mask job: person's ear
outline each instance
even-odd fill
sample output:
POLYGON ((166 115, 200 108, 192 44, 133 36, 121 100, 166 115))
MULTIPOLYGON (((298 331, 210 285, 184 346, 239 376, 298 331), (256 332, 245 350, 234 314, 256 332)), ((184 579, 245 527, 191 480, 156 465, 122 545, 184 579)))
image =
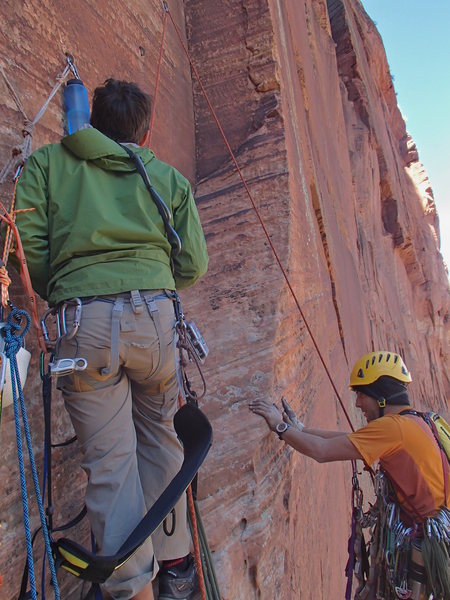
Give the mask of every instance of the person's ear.
POLYGON ((141 148, 142 147, 146 146, 150 135, 150 130, 148 129, 138 144, 141 148))

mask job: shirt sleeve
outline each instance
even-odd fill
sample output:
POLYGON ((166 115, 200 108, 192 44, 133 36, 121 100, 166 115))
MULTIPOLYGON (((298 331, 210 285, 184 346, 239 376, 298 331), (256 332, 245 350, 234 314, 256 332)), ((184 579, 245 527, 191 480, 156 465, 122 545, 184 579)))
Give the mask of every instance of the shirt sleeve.
POLYGON ((397 423, 392 419, 387 416, 372 421, 362 428, 348 435, 348 438, 360 453, 364 460, 368 465, 372 465, 376 461, 385 458, 397 451, 401 447, 402 437, 400 429, 397 423))
POLYGON ((186 288, 194 284, 202 275, 206 273, 208 265, 208 256, 205 239, 196 205, 191 189, 190 184, 186 181, 186 188, 181 202, 174 212, 174 220, 175 228, 181 240, 182 245, 182 249, 179 255, 174 258, 175 276, 176 289, 181 289, 186 288))
POLYGON ((33 287, 43 299, 47 299, 47 286, 49 274, 49 254, 47 202, 47 153, 44 147, 29 157, 18 182, 16 193, 16 210, 33 209, 26 212, 19 212, 16 216, 16 221, 24 251, 33 287))

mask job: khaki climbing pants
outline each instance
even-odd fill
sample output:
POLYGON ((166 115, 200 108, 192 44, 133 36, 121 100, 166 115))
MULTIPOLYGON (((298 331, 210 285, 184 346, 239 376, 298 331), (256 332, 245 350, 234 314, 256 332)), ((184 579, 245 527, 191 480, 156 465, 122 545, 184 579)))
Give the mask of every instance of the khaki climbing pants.
MULTIPOLYGON (((183 452, 173 426, 173 418, 178 406, 178 387, 176 374, 175 323, 173 304, 161 291, 140 291, 138 296, 126 293, 89 300, 83 303, 79 330, 73 340, 62 338, 57 358, 84 357, 88 362, 87 369, 59 379, 59 384, 78 439, 82 454, 82 466, 87 475, 86 506, 99 554, 114 555, 179 469, 183 459, 183 452)), ((158 571, 157 561, 181 557, 189 553, 190 543, 186 511, 186 498, 184 494, 176 509, 174 534, 168 537, 161 526, 131 558, 106 581, 104 588, 116 599, 128 599, 150 582, 158 571)), ((69 330, 74 316, 74 308, 69 306, 65 312, 69 330)), ((169 516, 169 530, 172 522, 169 516)))

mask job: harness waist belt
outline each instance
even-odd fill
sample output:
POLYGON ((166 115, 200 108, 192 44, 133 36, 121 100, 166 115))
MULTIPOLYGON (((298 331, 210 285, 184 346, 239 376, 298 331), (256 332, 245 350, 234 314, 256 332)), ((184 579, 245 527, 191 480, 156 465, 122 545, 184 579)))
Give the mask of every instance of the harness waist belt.
POLYGON ((150 290, 144 289, 142 290, 134 290, 113 294, 93 296, 80 297, 82 304, 88 304, 94 301, 99 301, 111 303, 115 302, 117 298, 123 298, 124 302, 126 303, 130 302, 133 303, 133 299, 136 292, 141 295, 148 294, 152 295, 156 299, 165 299, 170 297, 167 294, 164 289, 152 289, 150 290))

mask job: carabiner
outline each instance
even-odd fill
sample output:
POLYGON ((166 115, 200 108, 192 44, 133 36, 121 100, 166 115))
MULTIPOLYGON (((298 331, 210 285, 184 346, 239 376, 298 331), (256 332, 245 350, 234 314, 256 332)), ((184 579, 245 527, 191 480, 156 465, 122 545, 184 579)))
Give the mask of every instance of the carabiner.
POLYGON ((72 55, 68 53, 66 53, 66 57, 69 67, 76 79, 81 79, 79 75, 78 71, 73 61, 74 61, 74 59, 72 55))

